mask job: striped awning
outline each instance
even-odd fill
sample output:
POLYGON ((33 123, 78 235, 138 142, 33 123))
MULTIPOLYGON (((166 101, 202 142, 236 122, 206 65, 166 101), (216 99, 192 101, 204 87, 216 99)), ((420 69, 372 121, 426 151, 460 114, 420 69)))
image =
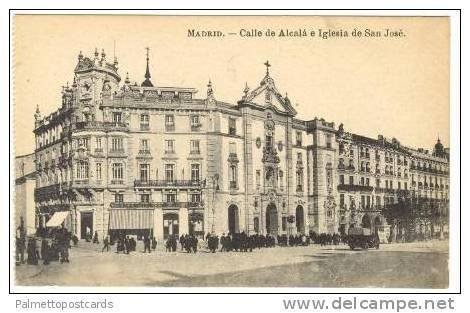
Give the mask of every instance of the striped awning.
POLYGON ((154 219, 154 209, 110 209, 110 220, 109 229, 153 229, 154 219))
POLYGON ((69 211, 58 211, 60 212, 55 212, 51 218, 47 221, 46 226, 47 227, 57 227, 61 225, 69 214, 69 211))

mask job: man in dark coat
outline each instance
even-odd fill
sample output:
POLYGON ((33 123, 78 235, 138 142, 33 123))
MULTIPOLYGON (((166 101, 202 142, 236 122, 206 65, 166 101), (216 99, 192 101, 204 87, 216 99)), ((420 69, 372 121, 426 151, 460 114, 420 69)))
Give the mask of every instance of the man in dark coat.
POLYGON ((148 253, 151 253, 151 245, 150 238, 147 236, 145 236, 144 239, 144 253, 148 251, 148 253))
POLYGON ((109 252, 109 240, 107 235, 103 240, 103 245, 102 252, 106 249, 107 252, 109 252))

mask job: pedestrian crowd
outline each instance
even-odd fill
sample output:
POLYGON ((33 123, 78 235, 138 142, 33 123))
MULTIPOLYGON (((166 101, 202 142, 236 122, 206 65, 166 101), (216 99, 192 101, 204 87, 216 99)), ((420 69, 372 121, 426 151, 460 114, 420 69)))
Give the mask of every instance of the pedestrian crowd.
POLYGON ((69 250, 71 247, 70 242, 74 236, 64 227, 50 230, 47 234, 43 232, 27 238, 23 228, 21 226, 17 228, 16 243, 16 264, 19 265, 26 263, 30 265, 38 265, 40 260, 42 261, 43 265, 48 265, 53 261, 60 261, 60 263, 69 263, 69 250), (27 254, 27 257, 25 261, 25 250, 27 254))

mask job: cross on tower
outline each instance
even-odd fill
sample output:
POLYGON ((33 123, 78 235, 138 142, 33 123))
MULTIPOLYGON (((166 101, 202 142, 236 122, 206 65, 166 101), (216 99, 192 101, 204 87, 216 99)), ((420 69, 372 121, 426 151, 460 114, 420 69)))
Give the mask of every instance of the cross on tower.
POLYGON ((147 61, 149 58, 149 52, 150 48, 148 47, 144 48, 147 50, 146 57, 147 55, 147 61))
POLYGON ((266 74, 269 75, 269 67, 271 67, 271 65, 268 60, 263 64, 266 66, 266 74))

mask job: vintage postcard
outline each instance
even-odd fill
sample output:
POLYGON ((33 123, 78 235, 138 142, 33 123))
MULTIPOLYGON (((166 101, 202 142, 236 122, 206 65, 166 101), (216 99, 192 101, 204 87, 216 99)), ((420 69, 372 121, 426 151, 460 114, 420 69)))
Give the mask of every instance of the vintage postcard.
POLYGON ((15 175, 12 214, 13 273, 15 286, 102 287, 288 287, 378 288, 448 289, 449 285, 449 239, 457 230, 450 227, 451 206, 450 189, 450 18, 443 16, 342 16, 258 15, 254 16, 31 14, 17 14, 13 16, 14 153, 15 175))

